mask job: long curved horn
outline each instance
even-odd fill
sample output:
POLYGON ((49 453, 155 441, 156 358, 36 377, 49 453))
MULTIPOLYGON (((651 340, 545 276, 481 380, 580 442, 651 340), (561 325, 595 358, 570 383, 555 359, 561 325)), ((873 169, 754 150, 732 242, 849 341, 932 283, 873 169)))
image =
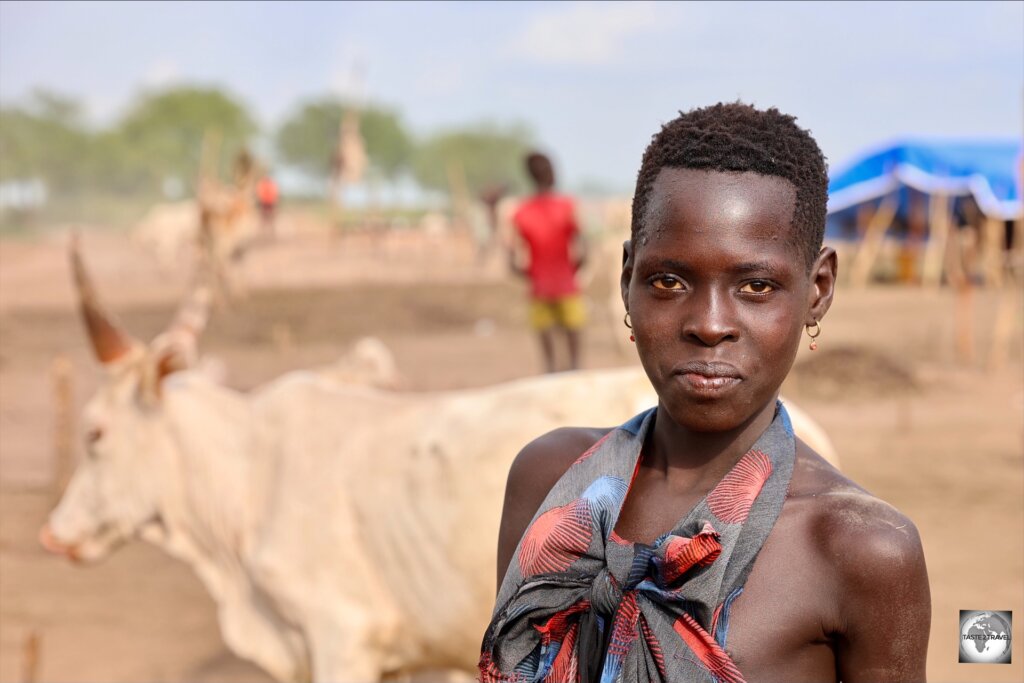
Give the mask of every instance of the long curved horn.
POLYGON ((86 270, 80 254, 78 233, 74 233, 71 240, 70 257, 74 280, 79 298, 80 309, 97 359, 106 366, 121 359, 137 346, 137 342, 117 325, 113 318, 105 310, 100 303, 95 290, 86 270))
POLYGON ((171 373, 193 367, 197 360, 198 337, 205 328, 208 319, 211 290, 206 281, 208 277, 201 268, 194 275, 190 286, 173 321, 164 333, 157 336, 151 343, 149 348, 156 360, 155 370, 150 387, 156 397, 160 396, 162 379, 171 373))
POLYGON ((208 321, 210 304, 212 296, 211 288, 209 282, 210 277, 205 268, 200 267, 194 276, 189 289, 179 308, 177 314, 166 332, 176 334, 188 334, 195 341, 204 330, 208 321))

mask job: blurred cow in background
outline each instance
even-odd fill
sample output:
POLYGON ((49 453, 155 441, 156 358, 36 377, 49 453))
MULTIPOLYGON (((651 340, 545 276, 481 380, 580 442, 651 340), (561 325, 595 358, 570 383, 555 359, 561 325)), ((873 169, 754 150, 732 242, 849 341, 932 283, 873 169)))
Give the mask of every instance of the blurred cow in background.
POLYGON ((184 257, 196 253, 214 278, 214 283, 220 294, 231 296, 237 292, 238 286, 231 274, 231 266, 239 261, 259 237, 261 220, 257 212, 255 193, 257 168, 247 154, 243 153, 237 158, 233 182, 225 183, 206 173, 199 179, 195 199, 157 204, 150 208, 133 232, 133 240, 153 253, 162 268, 173 268, 184 257))
POLYGON ((132 235, 132 241, 154 254, 160 267, 166 270, 176 266, 198 242, 199 226, 199 216, 195 202, 191 199, 173 202, 164 202, 153 205, 136 225, 132 235))
MULTIPOLYGON (((75 247, 72 261, 89 339, 108 376, 84 410, 87 453, 39 537, 46 549, 79 561, 98 561, 124 541, 140 536, 192 566, 216 602, 221 631, 227 646, 280 680, 369 681, 427 671, 474 671, 480 642, 494 598, 495 547, 507 472, 518 449, 539 434, 567 424, 617 425, 656 399, 642 370, 634 368, 566 373, 526 379, 486 388, 427 394, 402 393, 342 382, 395 382, 394 367, 380 343, 364 345, 365 359, 324 372, 292 372, 246 395, 226 388, 196 369, 197 339, 204 326, 209 293, 203 285, 194 288, 168 330, 146 345, 124 332, 101 307, 75 247)), ((792 413, 798 434, 806 434, 807 423, 792 413)), ((811 440, 811 446, 826 454, 832 446, 811 440)))
POLYGON ((213 177, 205 177, 200 180, 196 198, 201 238, 210 241, 206 246, 214 251, 218 264, 239 259, 259 234, 259 217, 256 208, 256 172, 253 161, 246 155, 240 155, 233 183, 225 183, 213 177))

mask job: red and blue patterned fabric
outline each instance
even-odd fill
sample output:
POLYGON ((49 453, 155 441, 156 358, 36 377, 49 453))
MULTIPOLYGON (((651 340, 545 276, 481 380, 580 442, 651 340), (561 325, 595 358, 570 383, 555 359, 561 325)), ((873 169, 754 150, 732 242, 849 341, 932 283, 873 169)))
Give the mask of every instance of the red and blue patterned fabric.
POLYGON ((612 431, 581 456, 554 486, 522 537, 502 584, 492 619, 484 638, 479 668, 482 683, 640 683, 669 681, 737 683, 745 679, 726 650, 729 612, 782 508, 795 460, 795 442, 788 416, 780 402, 771 425, 713 489, 674 528, 651 545, 627 542, 613 531, 631 482, 639 468, 642 445, 654 422, 654 408, 612 431))

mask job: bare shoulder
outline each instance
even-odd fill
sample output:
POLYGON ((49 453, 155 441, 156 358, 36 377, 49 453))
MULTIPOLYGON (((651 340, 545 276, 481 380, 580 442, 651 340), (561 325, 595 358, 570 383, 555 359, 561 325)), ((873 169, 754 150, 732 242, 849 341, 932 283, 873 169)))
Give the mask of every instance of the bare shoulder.
POLYGON ((554 430, 539 437, 525 446, 516 457, 511 466, 507 481, 499 536, 498 559, 498 573, 499 585, 514 551, 531 520, 554 485, 577 459, 589 448, 612 429, 568 427, 554 430))
POLYGON ((921 542, 914 524, 897 509, 867 492, 798 440, 796 460, 787 499, 744 589, 744 599, 737 601, 732 618, 732 648, 745 665, 766 680, 841 680, 845 683, 924 681, 930 620, 930 596, 921 542))
POLYGON ((800 512, 813 518, 814 531, 821 548, 837 558, 845 558, 840 565, 848 573, 868 572, 882 568, 891 571, 893 562, 911 561, 921 556, 921 541, 916 527, 908 517, 888 503, 874 496, 848 478, 804 444, 798 441, 797 458, 791 485, 790 495, 800 512))
POLYGON ((928 628, 930 621, 930 593, 923 549, 917 528, 906 515, 853 482, 805 446, 799 444, 790 493, 793 513, 801 520, 806 542, 815 548, 820 575, 832 594, 829 622, 833 625, 831 636, 835 639, 838 669, 843 680, 923 680, 928 628), (879 636, 878 623, 890 625, 886 641, 879 636))
POLYGON ((519 495, 531 498, 540 496, 535 507, 539 506, 555 483, 579 457, 584 452, 611 430, 608 428, 593 428, 567 427, 554 430, 539 437, 525 446, 516 457, 510 469, 507 488, 519 495))

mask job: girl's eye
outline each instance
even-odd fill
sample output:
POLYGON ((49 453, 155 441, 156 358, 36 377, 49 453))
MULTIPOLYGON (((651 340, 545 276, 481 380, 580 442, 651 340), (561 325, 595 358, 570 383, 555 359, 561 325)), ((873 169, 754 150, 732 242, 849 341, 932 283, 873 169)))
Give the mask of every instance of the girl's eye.
POLYGON ((745 293, 764 294, 768 293, 774 290, 774 288, 769 282, 757 280, 744 284, 740 291, 745 293))
POLYGON ((652 285, 656 288, 666 290, 673 290, 682 289, 682 282, 673 276, 657 276, 652 281, 652 285))

